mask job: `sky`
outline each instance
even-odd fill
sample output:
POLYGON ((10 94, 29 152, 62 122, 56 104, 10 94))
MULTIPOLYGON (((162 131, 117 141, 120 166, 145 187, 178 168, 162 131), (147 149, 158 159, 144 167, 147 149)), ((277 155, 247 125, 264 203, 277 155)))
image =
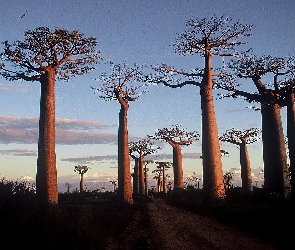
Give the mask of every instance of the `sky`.
MULTIPOLYGON (((295 6, 293 0, 262 0, 258 1, 226 0, 185 0, 181 1, 171 0, 151 0, 147 1, 135 0, 61 0, 3 0, 0 12, 0 42, 7 40, 11 43, 16 40, 23 40, 25 31, 39 27, 62 28, 71 31, 77 30, 86 37, 96 37, 98 42, 97 48, 101 53, 102 58, 117 63, 123 63, 155 66, 163 63, 181 69, 189 70, 203 66, 203 59, 197 55, 191 56, 181 56, 176 53, 173 46, 178 33, 186 31, 185 23, 191 18, 209 18, 213 15, 231 17, 233 22, 240 21, 245 24, 253 24, 251 36, 245 39, 247 48, 253 48, 253 54, 260 56, 266 54, 283 57, 293 55, 295 51, 295 6)), ((56 150, 59 191, 64 192, 66 182, 73 184, 73 188, 78 186, 80 176, 74 172, 74 166, 81 164, 90 168, 84 178, 87 189, 91 190, 105 188, 112 190, 111 181, 117 179, 117 141, 119 104, 116 100, 107 102, 94 93, 90 86, 95 87, 101 86, 101 82, 94 80, 108 68, 101 62, 92 73, 76 77, 67 82, 56 81, 56 150)), ((0 177, 12 180, 34 181, 36 173, 40 88, 39 82, 15 81, 11 82, 0 77, 0 177)), ((159 129, 179 124, 188 131, 196 131, 201 133, 201 115, 199 89, 193 86, 186 86, 180 89, 173 89, 160 85, 148 87, 148 92, 144 93, 137 101, 130 103, 128 114, 128 129, 130 142, 152 135, 159 129)), ((233 128, 242 130, 261 127, 261 112, 247 108, 248 104, 239 99, 215 99, 215 107, 218 129, 220 136, 228 129, 233 128)), ((197 141, 191 145, 183 147, 183 168, 185 178, 195 173, 202 180, 201 142, 197 141)), ((223 172, 235 172, 235 182, 240 186, 239 148, 228 143, 221 143, 221 148, 230 154, 222 157, 223 172)), ((254 184, 262 185, 263 177, 260 172, 263 167, 262 152, 262 141, 248 145, 254 184)), ((172 161, 172 147, 163 142, 163 148, 149 157, 156 161, 172 161)), ((247 91, 254 91, 251 81, 242 84, 247 91)), ((151 172, 156 165, 150 164, 150 185, 154 185, 151 172)), ((214 58, 213 66, 222 64, 222 58, 214 58)), ((285 109, 281 109, 284 129, 286 124, 285 109)), ((171 168, 168 172, 173 179, 173 173, 171 168)), ((131 159, 131 172, 134 163, 131 159)), ((0 44, 1 52, 4 45, 0 44)), ((266 82, 271 80, 266 76, 266 82)), ((214 96, 218 93, 216 89, 214 96)))

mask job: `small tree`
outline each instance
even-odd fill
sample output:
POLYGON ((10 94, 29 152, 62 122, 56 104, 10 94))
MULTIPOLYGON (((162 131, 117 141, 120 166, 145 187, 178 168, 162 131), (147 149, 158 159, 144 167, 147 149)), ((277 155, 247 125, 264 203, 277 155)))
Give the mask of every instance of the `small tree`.
POLYGON ((251 171, 249 155, 248 154, 247 144, 250 144, 255 142, 261 139, 260 137, 261 135, 261 130, 257 128, 253 128, 247 129, 243 131, 237 130, 232 128, 232 129, 226 131, 220 138, 221 141, 228 142, 239 146, 240 152, 241 177, 242 179, 242 189, 246 192, 252 192, 253 190, 251 171))
POLYGON ((74 171, 80 175, 80 193, 84 192, 84 175, 90 168, 88 166, 78 165, 76 166, 75 167, 74 171))
POLYGON ((128 138, 128 130, 127 115, 129 107, 129 102, 137 100, 142 93, 146 92, 146 86, 145 82, 146 78, 143 73, 143 67, 136 65, 129 67, 126 63, 120 64, 115 64, 111 62, 110 63, 111 74, 103 73, 98 79, 104 83, 100 88, 91 88, 102 94, 99 97, 105 100, 117 100, 121 106, 119 114, 118 144, 118 194, 122 202, 129 204, 133 203, 131 180, 129 151, 128 138), (145 90, 140 91, 141 87, 145 90))
MULTIPOLYGON (((138 182, 138 189, 137 186, 135 188, 139 190, 138 194, 140 195, 138 196, 142 196, 144 192, 144 170, 143 163, 145 156, 156 152, 161 147, 153 147, 153 143, 148 139, 144 139, 134 142, 130 142, 129 145, 129 153, 131 157, 135 160, 134 176, 133 180, 134 182, 138 182), (136 179, 138 176, 138 180, 136 179)), ((134 193, 137 193, 137 190, 133 190, 134 193)))
POLYGON ((109 182, 113 185, 113 189, 114 193, 116 192, 117 180, 112 180, 109 182))
POLYGON ((199 140, 199 134, 196 132, 188 132, 183 129, 180 125, 175 125, 170 128, 170 129, 166 128, 160 129, 155 133, 155 135, 148 137, 158 140, 164 140, 169 143, 168 144, 172 146, 173 150, 173 159, 174 181, 174 188, 184 188, 183 178, 182 157, 181 147, 179 147, 185 145, 187 146, 193 143, 194 141, 199 140))
POLYGON ((68 182, 67 181, 64 185, 67 189, 67 194, 71 193, 69 192, 71 191, 69 191, 72 186, 73 185, 68 182))
POLYGON ((15 80, 38 81, 41 85, 40 112, 37 169, 36 182, 36 191, 39 200, 54 205, 58 205, 58 198, 57 177, 55 147, 55 79, 68 81, 72 77, 78 75, 82 75, 94 69, 93 65, 98 63, 99 55, 95 48, 97 44, 96 38, 84 38, 82 34, 77 31, 70 32, 67 30, 57 28, 53 31, 46 27, 40 27, 33 30, 27 30, 25 33, 25 41, 15 41, 12 45, 7 41, 4 42, 4 51, 0 54, 2 60, 6 63, 0 67, 0 75, 7 79, 13 81, 15 80))
POLYGON ((233 179, 234 181, 233 175, 234 174, 230 172, 226 172, 223 177, 224 179, 224 186, 226 190, 234 187, 232 183, 233 179))
POLYGON ((156 178, 157 180, 158 192, 162 191, 162 189, 165 194, 166 192, 166 179, 167 175, 166 174, 166 170, 168 170, 173 164, 170 162, 162 162, 159 161, 155 162, 157 165, 155 170, 151 172, 156 173, 155 179, 156 178))

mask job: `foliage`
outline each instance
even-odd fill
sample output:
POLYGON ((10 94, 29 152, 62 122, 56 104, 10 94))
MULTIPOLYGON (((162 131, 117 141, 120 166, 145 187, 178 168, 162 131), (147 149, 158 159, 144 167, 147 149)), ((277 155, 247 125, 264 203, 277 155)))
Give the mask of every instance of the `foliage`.
POLYGON ((170 128, 168 128, 158 129, 153 136, 149 136, 150 138, 160 140, 164 140, 168 142, 170 142, 181 145, 189 145, 193 143, 195 141, 199 140, 200 135, 195 131, 191 132, 188 132, 183 129, 181 125, 177 124, 175 125, 170 128))
POLYGON ((77 165, 77 167, 76 165, 74 171, 79 174, 82 175, 84 175, 90 168, 91 167, 81 165, 77 165))
POLYGON ((230 172, 226 172, 223 177, 224 177, 224 183, 225 189, 229 189, 234 187, 232 183, 234 174, 230 172))
POLYGON ((232 128, 233 129, 226 130, 226 132, 219 138, 221 141, 228 142, 234 144, 239 145, 244 141, 248 144, 253 143, 261 139, 261 129, 257 128, 250 128, 243 131, 242 131, 232 128))
POLYGON ((121 99, 125 101, 135 101, 141 95, 147 91, 146 87, 149 85, 145 82, 146 78, 143 72, 144 66, 142 66, 135 64, 133 66, 129 66, 127 63, 117 64, 110 62, 110 72, 105 72, 100 75, 98 79, 94 79, 102 82, 102 86, 97 88, 91 87, 96 92, 100 94, 99 97, 107 101, 116 100, 120 101, 121 99))
POLYGON ((100 58, 99 51, 94 50, 97 43, 96 38, 84 38, 82 34, 77 31, 70 32, 65 29, 61 29, 57 28, 53 31, 46 27, 39 27, 33 30, 27 30, 25 33, 25 37, 24 41, 15 41, 12 45, 7 41, 4 42, 4 52, 0 53, 2 61, 9 63, 9 65, 4 64, 4 66, 0 68, 0 74, 8 80, 17 80, 38 81, 46 68, 54 67, 57 78, 63 80, 67 80, 76 75, 82 75, 94 69, 93 65, 97 64, 100 58), (15 70, 10 70, 12 66, 15 70))

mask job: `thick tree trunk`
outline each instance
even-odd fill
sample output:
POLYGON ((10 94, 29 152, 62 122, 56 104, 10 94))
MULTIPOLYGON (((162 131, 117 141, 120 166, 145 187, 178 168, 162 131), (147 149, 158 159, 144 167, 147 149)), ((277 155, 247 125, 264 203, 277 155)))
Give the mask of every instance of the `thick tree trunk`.
POLYGON ((36 186, 36 191, 38 199, 42 202, 46 203, 50 205, 58 205, 58 197, 57 174, 56 165, 55 142, 55 71, 47 71, 43 76, 42 74, 41 83, 40 112, 39 125, 38 155, 37 163, 36 186))
POLYGON ((148 181, 147 177, 148 173, 147 175, 147 169, 145 164, 144 169, 144 185, 145 195, 147 198, 148 194, 148 181))
POLYGON ((121 107, 119 115, 119 119, 118 140, 118 194, 123 203, 133 204, 132 191, 131 181, 130 164, 129 148, 128 141, 128 135, 127 116, 128 104, 122 104, 121 102, 121 107))
POLYGON ((143 157, 144 156, 140 155, 139 160, 139 196, 143 196, 144 194, 144 177, 143 162, 143 157))
POLYGON ((139 160, 138 158, 134 158, 135 162, 134 170, 133 179, 133 198, 138 197, 139 191, 138 193, 139 187, 139 177, 138 179, 139 171, 139 160))
POLYGON ((163 166, 163 172, 162 170, 163 176, 163 192, 166 193, 166 175, 165 177, 166 173, 165 170, 165 166, 163 166))
POLYGON ((245 140, 242 140, 242 142, 240 145, 240 159, 241 171, 242 187, 243 191, 247 193, 253 191, 252 180, 250 162, 248 152, 247 145, 245 140))
POLYGON ((84 191, 84 176, 85 175, 81 174, 80 179, 80 193, 83 193, 84 191))
POLYGON ((204 202, 214 205, 215 204, 220 204, 224 203, 225 199, 225 191, 223 181, 223 175, 219 140, 218 131, 214 107, 213 95, 212 90, 212 74, 211 59, 208 51, 205 57, 205 70, 204 75, 201 86, 201 98, 202 120, 202 147, 203 169, 203 182, 204 198, 204 202))
POLYGON ((280 194, 287 198, 290 192, 289 187, 290 189, 288 174, 287 160, 286 149, 284 141, 284 137, 282 124, 280 112, 280 107, 277 103, 273 105, 262 105, 261 113, 262 115, 262 133, 263 149, 264 171, 264 188, 270 192, 275 192, 280 194))
POLYGON ((287 98, 287 132, 288 142, 289 158, 290 162, 291 178, 291 196, 294 201, 295 199, 295 104, 294 106, 295 97, 293 92, 289 92, 287 98))
POLYGON ((181 148, 179 144, 174 144, 173 147, 173 162, 174 180, 174 188, 184 188, 183 177, 182 159, 182 155, 181 148))

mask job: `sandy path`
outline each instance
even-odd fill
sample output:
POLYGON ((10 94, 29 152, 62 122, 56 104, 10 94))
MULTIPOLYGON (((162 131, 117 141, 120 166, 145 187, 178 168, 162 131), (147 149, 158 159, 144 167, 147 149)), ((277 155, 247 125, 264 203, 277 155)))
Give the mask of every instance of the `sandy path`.
POLYGON ((201 250, 212 249, 239 250, 266 250, 277 249, 272 246, 255 238, 250 235, 228 226, 216 222, 210 219, 166 204, 163 200, 157 199, 153 199, 148 205, 148 213, 150 222, 150 226, 154 228, 154 235, 158 236, 156 242, 159 242, 157 249, 162 250, 166 249, 175 250, 192 250, 203 249, 201 250))
POLYGON ((107 250, 130 250, 134 249, 167 250, 212 250, 216 249, 229 250, 272 250, 276 248, 244 232, 239 231, 236 229, 219 223, 210 219, 181 209, 167 204, 163 200, 154 198, 146 203, 145 211, 137 211, 134 215, 133 219, 128 226, 123 231, 118 238, 111 240, 107 250))

